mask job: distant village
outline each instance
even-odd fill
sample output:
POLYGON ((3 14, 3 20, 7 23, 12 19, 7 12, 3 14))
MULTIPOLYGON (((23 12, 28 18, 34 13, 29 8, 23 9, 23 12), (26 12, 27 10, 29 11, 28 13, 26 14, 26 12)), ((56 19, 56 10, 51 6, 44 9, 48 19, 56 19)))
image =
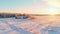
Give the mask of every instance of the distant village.
POLYGON ((35 18, 30 15, 32 14, 24 14, 14 13, 16 14, 12 13, 0 13, 0 18, 11 18, 22 19, 33 18, 35 18))

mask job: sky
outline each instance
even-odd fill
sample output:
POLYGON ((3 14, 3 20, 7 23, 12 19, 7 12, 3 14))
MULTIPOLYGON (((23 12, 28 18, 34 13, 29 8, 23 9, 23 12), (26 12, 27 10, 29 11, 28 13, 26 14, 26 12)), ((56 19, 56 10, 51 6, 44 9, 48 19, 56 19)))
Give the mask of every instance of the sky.
POLYGON ((60 12, 59 8, 60 10, 60 1, 58 0, 0 0, 0 12, 4 12, 13 13, 24 13, 37 14, 45 14, 53 12, 56 13, 54 12, 58 13, 56 12, 60 13, 59 10, 60 12))

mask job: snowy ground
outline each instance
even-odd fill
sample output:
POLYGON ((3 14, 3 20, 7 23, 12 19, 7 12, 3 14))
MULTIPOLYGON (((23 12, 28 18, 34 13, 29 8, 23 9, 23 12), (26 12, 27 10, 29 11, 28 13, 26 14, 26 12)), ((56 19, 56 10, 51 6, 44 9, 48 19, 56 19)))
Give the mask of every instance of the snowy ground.
POLYGON ((49 18, 45 16, 38 16, 40 17, 34 16, 38 18, 36 19, 21 19, 9 18, 0 18, 0 34, 60 34, 60 18, 58 17, 59 18, 49 17, 49 18))

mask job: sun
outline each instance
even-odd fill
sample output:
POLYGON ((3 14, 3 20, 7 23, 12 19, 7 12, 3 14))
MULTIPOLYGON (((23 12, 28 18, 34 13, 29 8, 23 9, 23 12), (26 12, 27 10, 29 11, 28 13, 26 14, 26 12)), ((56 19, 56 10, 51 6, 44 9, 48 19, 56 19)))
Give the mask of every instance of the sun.
POLYGON ((51 10, 47 13, 50 15, 56 15, 57 13, 57 11, 51 10))
POLYGON ((57 12, 51 11, 49 12, 48 13, 48 14, 53 15, 57 14, 55 13, 57 12))

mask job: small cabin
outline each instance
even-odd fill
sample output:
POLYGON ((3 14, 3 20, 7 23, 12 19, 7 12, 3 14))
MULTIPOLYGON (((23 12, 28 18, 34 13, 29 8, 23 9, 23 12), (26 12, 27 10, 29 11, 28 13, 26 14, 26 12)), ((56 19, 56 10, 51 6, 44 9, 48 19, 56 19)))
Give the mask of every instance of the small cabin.
POLYGON ((29 17, 27 15, 23 14, 16 14, 15 18, 18 19, 27 19, 29 17))

